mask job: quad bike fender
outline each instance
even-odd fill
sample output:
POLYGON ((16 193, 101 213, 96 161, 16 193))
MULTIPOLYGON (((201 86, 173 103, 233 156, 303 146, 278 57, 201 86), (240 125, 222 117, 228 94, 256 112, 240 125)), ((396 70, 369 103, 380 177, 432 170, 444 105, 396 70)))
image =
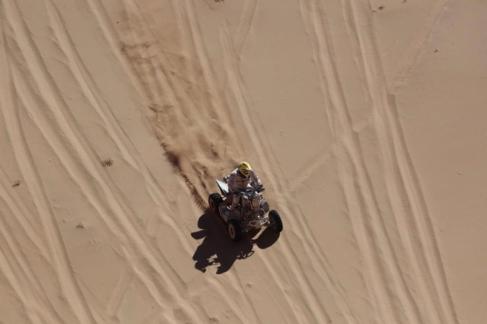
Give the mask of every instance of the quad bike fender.
POLYGON ((222 196, 227 196, 229 192, 229 188, 227 183, 221 180, 216 180, 217 185, 222 193, 224 195, 222 196))

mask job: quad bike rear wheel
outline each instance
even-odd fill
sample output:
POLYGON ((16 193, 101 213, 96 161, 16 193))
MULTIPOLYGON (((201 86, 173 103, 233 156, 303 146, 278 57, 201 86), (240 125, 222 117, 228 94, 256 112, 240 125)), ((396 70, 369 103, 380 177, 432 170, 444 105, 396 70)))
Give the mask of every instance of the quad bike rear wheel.
POLYGON ((213 193, 209 195, 208 201, 209 209, 213 212, 218 213, 218 209, 219 205, 223 202, 223 199, 219 193, 213 193))
POLYGON ((271 210, 269 213, 270 222, 270 226, 272 230, 276 233, 280 233, 283 229, 283 226, 281 218, 279 214, 276 210, 271 210))
POLYGON ((236 220, 232 219, 231 221, 230 219, 227 225, 227 231, 229 236, 231 240, 236 242, 240 240, 242 235, 241 229, 239 224, 236 220))

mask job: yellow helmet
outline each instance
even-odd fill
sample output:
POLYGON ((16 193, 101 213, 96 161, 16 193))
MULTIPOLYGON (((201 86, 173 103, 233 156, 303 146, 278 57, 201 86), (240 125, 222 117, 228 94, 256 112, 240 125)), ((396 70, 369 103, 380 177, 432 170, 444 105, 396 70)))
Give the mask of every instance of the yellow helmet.
POLYGON ((249 176, 250 173, 252 169, 251 165, 247 162, 244 161, 239 164, 238 169, 241 174, 245 176, 249 176))

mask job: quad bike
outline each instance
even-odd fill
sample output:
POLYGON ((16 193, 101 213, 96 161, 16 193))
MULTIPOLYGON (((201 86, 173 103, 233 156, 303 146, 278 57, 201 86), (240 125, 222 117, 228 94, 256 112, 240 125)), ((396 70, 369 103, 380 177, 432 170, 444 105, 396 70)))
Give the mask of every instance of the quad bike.
POLYGON ((264 227, 270 227, 276 233, 282 232, 283 226, 279 213, 275 210, 269 210, 269 205, 261 193, 264 188, 248 188, 238 193, 239 204, 230 211, 227 206, 229 205, 226 201, 229 195, 228 183, 220 180, 216 181, 221 193, 214 193, 210 194, 208 200, 209 204, 209 208, 214 214, 218 215, 226 226, 229 237, 234 241, 240 240, 243 234, 253 230, 259 230, 264 227))

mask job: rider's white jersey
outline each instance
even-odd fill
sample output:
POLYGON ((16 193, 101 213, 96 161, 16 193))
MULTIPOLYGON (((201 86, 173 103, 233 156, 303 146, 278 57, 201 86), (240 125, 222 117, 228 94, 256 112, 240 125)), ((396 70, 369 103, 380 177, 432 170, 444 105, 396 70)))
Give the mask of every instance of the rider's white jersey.
POLYGON ((229 189, 229 193, 233 193, 241 191, 245 189, 249 186, 256 188, 261 186, 262 184, 259 178, 254 171, 250 171, 250 176, 245 178, 239 175, 238 170, 239 169, 235 169, 228 175, 223 179, 227 182, 229 189))

